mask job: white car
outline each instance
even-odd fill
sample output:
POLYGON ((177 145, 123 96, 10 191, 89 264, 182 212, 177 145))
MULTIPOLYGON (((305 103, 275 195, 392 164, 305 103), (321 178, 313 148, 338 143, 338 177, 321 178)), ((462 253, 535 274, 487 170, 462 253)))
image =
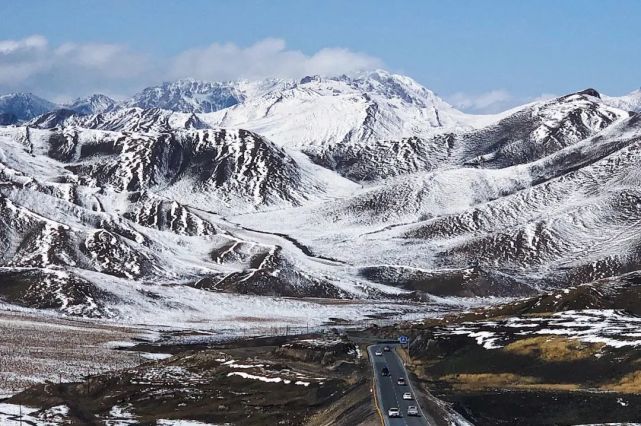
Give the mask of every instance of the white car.
POLYGON ((412 394, 408 392, 405 392, 402 397, 405 400, 412 400, 413 398, 412 399, 412 394))
POLYGON ((401 414, 399 408, 390 408, 388 411, 388 416, 391 417, 401 417, 401 414))
POLYGON ((381 356, 384 354, 380 351, 376 351, 375 354, 377 356, 381 356))
POLYGON ((419 416, 419 414, 417 406, 408 406, 407 413, 408 416, 419 416))

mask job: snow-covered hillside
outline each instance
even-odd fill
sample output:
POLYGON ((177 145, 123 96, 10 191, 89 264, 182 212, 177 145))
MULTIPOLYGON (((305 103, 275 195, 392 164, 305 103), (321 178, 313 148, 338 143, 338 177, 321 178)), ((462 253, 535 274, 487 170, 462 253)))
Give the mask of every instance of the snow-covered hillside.
POLYGON ((638 89, 628 94, 618 97, 614 97, 604 96, 604 99, 607 104, 617 108, 622 109, 628 111, 641 112, 641 89, 638 89))
POLYGON ((189 319, 227 321, 277 310, 278 321, 299 321, 302 316, 320 322, 328 316, 354 318, 398 310, 388 299, 412 301, 405 309, 408 314, 439 304, 461 304, 459 297, 526 295, 545 288, 571 285, 639 269, 639 239, 635 232, 641 218, 640 167, 641 119, 634 111, 635 93, 615 100, 590 89, 546 101, 536 102, 495 116, 471 116, 458 111, 410 78, 378 70, 349 76, 213 83, 184 80, 149 88, 120 103, 97 94, 62 108, 52 105, 24 109, 0 130, 0 279, 0 298, 9 303, 59 310, 68 314, 144 321, 189 319), (300 298, 358 300, 363 305, 302 302, 300 298))
POLYGON ((12 124, 19 121, 27 120, 55 109, 56 105, 46 100, 29 93, 16 93, 12 94, 0 95, 0 114, 6 115, 6 124, 12 124))
POLYGON ((99 94, 95 94, 88 97, 77 99, 64 108, 83 114, 97 114, 107 112, 117 107, 117 102, 106 95, 99 94))
POLYGON ((247 99, 259 96, 272 90, 286 87, 289 83, 283 80, 271 79, 260 81, 247 81, 209 82, 188 79, 172 82, 166 82, 160 85, 147 88, 122 103, 122 107, 136 107, 145 109, 158 108, 180 112, 197 113, 209 113, 231 107, 243 102, 247 99))
POLYGON ((313 76, 283 85, 260 96, 252 97, 232 107, 204 116, 204 120, 213 125, 227 127, 243 127, 264 135, 284 146, 313 149, 329 145, 354 143, 407 137, 432 133, 436 130, 470 125, 464 115, 410 78, 381 71, 375 71, 352 77, 344 76, 332 78, 313 76))

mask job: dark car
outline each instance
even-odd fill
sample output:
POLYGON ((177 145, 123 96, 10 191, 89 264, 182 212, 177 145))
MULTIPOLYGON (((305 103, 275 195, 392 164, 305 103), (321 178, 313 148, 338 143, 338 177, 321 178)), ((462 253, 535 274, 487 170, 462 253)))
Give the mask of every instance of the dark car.
POLYGON ((383 367, 381 371, 381 375, 384 376, 389 376, 390 372, 389 374, 389 369, 387 367, 383 367))
POLYGON ((383 350, 386 352, 389 352, 391 350, 389 346, 384 346, 383 350))
POLYGON ((398 378, 397 383, 397 384, 402 386, 406 385, 406 383, 405 379, 401 377, 402 378, 398 378))

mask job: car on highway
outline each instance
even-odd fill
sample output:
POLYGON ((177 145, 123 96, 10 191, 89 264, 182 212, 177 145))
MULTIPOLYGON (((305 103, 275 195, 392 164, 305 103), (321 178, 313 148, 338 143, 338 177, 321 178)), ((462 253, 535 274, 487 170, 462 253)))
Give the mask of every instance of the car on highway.
POLYGON ((398 377, 397 384, 401 386, 405 386, 406 384, 406 382, 404 378, 400 377, 399 379, 398 377))
POLYGON ((393 407, 388 410, 388 417, 401 417, 401 414, 399 408, 393 407))
POLYGON ((402 396, 403 399, 406 400, 412 400, 413 398, 411 393, 409 392, 405 392, 402 396))
POLYGON ((384 354, 379 350, 375 352, 375 355, 377 356, 381 356, 384 354))
POLYGON ((389 369, 387 367, 383 367, 381 370, 381 375, 384 376, 389 376, 390 372, 389 374, 389 369))
POLYGON ((390 350, 391 350, 389 346, 384 346, 383 351, 386 352, 390 352, 390 350))
POLYGON ((407 413, 408 416, 419 416, 419 414, 417 406, 408 406, 407 413))

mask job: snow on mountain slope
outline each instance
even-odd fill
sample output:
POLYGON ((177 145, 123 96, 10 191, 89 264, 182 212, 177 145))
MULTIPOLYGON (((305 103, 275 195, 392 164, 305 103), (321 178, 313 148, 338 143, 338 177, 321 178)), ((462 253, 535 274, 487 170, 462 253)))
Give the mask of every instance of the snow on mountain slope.
MULTIPOLYGON (((249 200, 241 203, 243 208, 251 208, 256 196, 274 199, 292 190, 308 196, 305 176, 296 187, 297 164, 279 148, 247 131, 213 130, 134 134, 75 128, 42 129, 11 127, 0 131, 0 203, 2 210, 0 222, 0 276, 12 286, 0 288, 0 295, 11 302, 36 307, 58 309, 68 314, 91 316, 122 316, 133 299, 149 310, 159 297, 157 285, 174 285, 203 292, 229 292, 265 296, 368 298, 400 294, 340 277, 335 271, 343 266, 315 258, 285 238, 236 228, 214 213, 176 201, 179 197, 194 202, 190 194, 201 193, 205 208, 217 210, 212 190, 232 198, 234 192, 248 194, 249 200), (176 190, 173 199, 162 195, 178 177, 191 182, 176 190), (133 296, 118 284, 117 278, 135 281, 139 294, 133 296), (181 162, 175 168, 169 158, 176 158, 181 162), (199 182, 207 189, 196 188, 199 182), (171 151, 180 155, 164 155, 171 151)), ((181 305, 180 291, 171 291, 171 300, 162 300, 168 307, 181 305)), ((202 318, 212 314, 196 303, 193 314, 202 318)), ((160 313, 146 312, 153 319, 160 313)))
POLYGON ((261 96, 250 98, 232 107, 202 116, 205 121, 215 126, 247 128, 265 136, 284 146, 315 149, 328 145, 401 138, 426 134, 441 128, 466 125, 466 117, 432 93, 409 78, 380 71, 376 71, 353 77, 344 76, 331 78, 319 77, 307 77, 278 90, 269 91, 261 96))
POLYGON ((39 309, 56 310, 66 315, 72 315, 93 318, 109 318, 113 316, 112 312, 107 308, 101 300, 116 300, 114 296, 101 290, 92 283, 68 272, 55 269, 39 268, 12 268, 0 267, 0 280, 4 284, 0 290, 0 296, 5 300, 18 305, 25 305, 39 309))
MULTIPOLYGON (((218 83, 179 81, 144 90, 132 100, 113 106, 99 98, 78 102, 80 110, 58 109, 30 119, 24 127, 0 127, 0 276, 12 285, 0 288, 0 297, 12 303, 57 309, 70 314, 158 321, 159 310, 177 322, 181 314, 197 321, 210 317, 232 322, 258 311, 247 302, 274 309, 283 307, 318 321, 322 312, 352 317, 385 311, 371 301, 395 299, 457 304, 442 297, 530 295, 544 287, 574 284, 641 268, 635 230, 639 223, 641 118, 591 90, 531 104, 495 116, 477 117, 460 113, 409 78, 378 71, 352 76, 218 83), (322 308, 277 297, 364 300, 361 314, 354 308, 322 308), (231 307, 239 312, 222 314, 216 310, 231 307)), ((420 303, 407 309, 433 309, 420 303)), ((278 312, 279 321, 286 321, 287 313, 278 312)))
POLYGON ((307 147, 303 149, 315 162, 357 181, 375 180, 409 173, 434 170, 438 168, 468 166, 488 168, 499 168, 533 161, 586 138, 617 121, 629 116, 628 112, 610 107, 603 102, 596 91, 588 90, 548 101, 534 103, 515 110, 503 117, 497 116, 496 122, 480 129, 450 128, 439 134, 392 140, 379 140, 337 144, 319 149, 307 147))
POLYGON ((148 248, 141 244, 145 239, 133 230, 97 213, 86 210, 74 204, 42 192, 39 187, 12 185, 6 182, 0 194, 4 202, 4 209, 7 218, 0 232, 4 242, 5 258, 4 266, 18 268, 83 268, 131 278, 157 274, 167 277, 168 271, 148 248))
POLYGON ((0 113, 8 114, 14 117, 16 121, 23 120, 27 120, 53 110, 56 108, 56 105, 44 99, 38 97, 30 93, 14 93, 12 94, 0 95, 0 113))
MULTIPOLYGON (((387 268, 385 283, 390 285, 389 277, 396 277, 398 284, 435 291, 434 282, 448 282, 452 294, 466 294, 465 285, 474 294, 529 294, 537 288, 576 284, 641 268, 638 251, 641 241, 633 230, 639 225, 641 200, 639 173, 641 138, 641 119, 637 115, 618 121, 592 137, 568 146, 535 162, 498 169, 451 168, 446 170, 412 174, 382 181, 351 198, 278 213, 278 219, 271 211, 231 218, 247 226, 258 224, 273 232, 290 232, 316 253, 366 267, 368 280, 378 277, 380 268, 387 268), (481 268, 482 281, 477 272, 471 275, 464 273, 470 268, 481 268), (421 274, 408 275, 405 270, 418 270, 421 274)), ((437 294, 447 294, 447 288, 440 287, 437 294)))
POLYGON ((78 98, 70 104, 65 106, 64 108, 72 110, 81 114, 97 114, 107 112, 116 108, 117 102, 105 95, 99 94, 95 94, 84 98, 78 98))
POLYGON ((641 89, 638 89, 626 95, 618 97, 603 96, 604 102, 609 105, 613 107, 628 111, 641 112, 641 89))
POLYGON ((467 164, 483 167, 502 167, 534 161, 588 137, 602 130, 618 120, 629 116, 628 112, 608 106, 592 88, 587 90, 551 100, 533 104, 505 118, 494 125, 465 136, 462 152, 467 164))
POLYGON ((209 113, 237 105, 249 97, 257 96, 278 87, 288 85, 284 80, 272 79, 260 81, 254 81, 205 82, 187 79, 170 82, 166 82, 160 85, 146 88, 123 103, 123 107, 136 107, 144 109, 152 109, 157 108, 188 113, 209 113))
POLYGON ((498 168, 535 161, 567 146, 589 137, 621 119, 628 117, 628 112, 607 106, 595 91, 588 90, 548 101, 534 103, 515 110, 510 114, 481 129, 450 129, 446 132, 430 136, 349 144, 340 144, 317 151, 305 149, 314 161, 356 181, 376 180, 415 172, 432 171, 438 168, 469 166, 488 168, 498 168))
MULTIPOLYGON (((617 143, 596 137, 585 142, 585 149, 576 148, 554 155, 570 158, 598 153, 580 169, 568 170, 562 175, 526 190, 475 208, 458 215, 438 218, 405 232, 407 237, 441 242, 439 263, 445 263, 450 266, 474 263, 493 269, 500 268, 511 270, 513 275, 536 276, 541 281, 558 285, 576 284, 637 269, 641 266, 638 248, 641 241, 633 230, 637 228, 641 219, 641 194, 638 189, 641 182, 638 167, 640 161, 641 129, 638 118, 624 123, 627 128, 619 134, 617 143), (604 146, 609 143, 617 148, 604 146)), ((544 167, 557 161, 545 159, 531 167, 544 167)))
POLYGON ((286 152, 258 135, 244 130, 180 130, 162 133, 129 133, 88 130, 67 127, 60 131, 50 131, 48 155, 69 164, 65 166, 88 185, 109 188, 118 191, 137 191, 152 189, 175 200, 196 203, 216 210, 232 205, 242 210, 279 203, 298 204, 324 190, 321 183, 306 174, 286 152))
MULTIPOLYGON (((69 271, 77 267, 91 268, 93 262, 105 262, 108 257, 100 257, 89 245, 86 251, 92 254, 90 259, 82 254, 82 231, 49 219, 16 203, 3 195, 0 195, 0 239, 3 253, 0 269, 0 280, 3 284, 0 289, 0 295, 11 302, 39 308, 56 309, 68 314, 88 316, 104 316, 108 314, 101 306, 108 294, 98 290, 93 284, 79 278, 69 271)), ((115 265, 117 273, 127 276, 128 269, 115 265)))
POLYGON ((450 162, 455 139, 454 134, 443 134, 425 138, 415 137, 404 138, 400 140, 381 140, 364 143, 340 144, 320 150, 306 150, 314 162, 327 168, 335 171, 341 175, 357 182, 377 180, 422 171, 431 171, 437 168, 445 166, 450 162))
POLYGON ((168 132, 174 129, 194 129, 209 128, 195 114, 173 112, 168 110, 154 109, 126 108, 128 109, 117 109, 98 114, 84 115, 68 109, 59 109, 42 115, 27 122, 27 126, 49 129, 57 127, 76 127, 100 130, 135 132, 168 132))
POLYGON ((147 191, 130 194, 128 209, 122 216, 137 224, 163 231, 170 231, 180 235, 199 236, 207 236, 214 235, 219 231, 215 225, 207 221, 190 211, 190 209, 174 200, 165 199, 147 191))

